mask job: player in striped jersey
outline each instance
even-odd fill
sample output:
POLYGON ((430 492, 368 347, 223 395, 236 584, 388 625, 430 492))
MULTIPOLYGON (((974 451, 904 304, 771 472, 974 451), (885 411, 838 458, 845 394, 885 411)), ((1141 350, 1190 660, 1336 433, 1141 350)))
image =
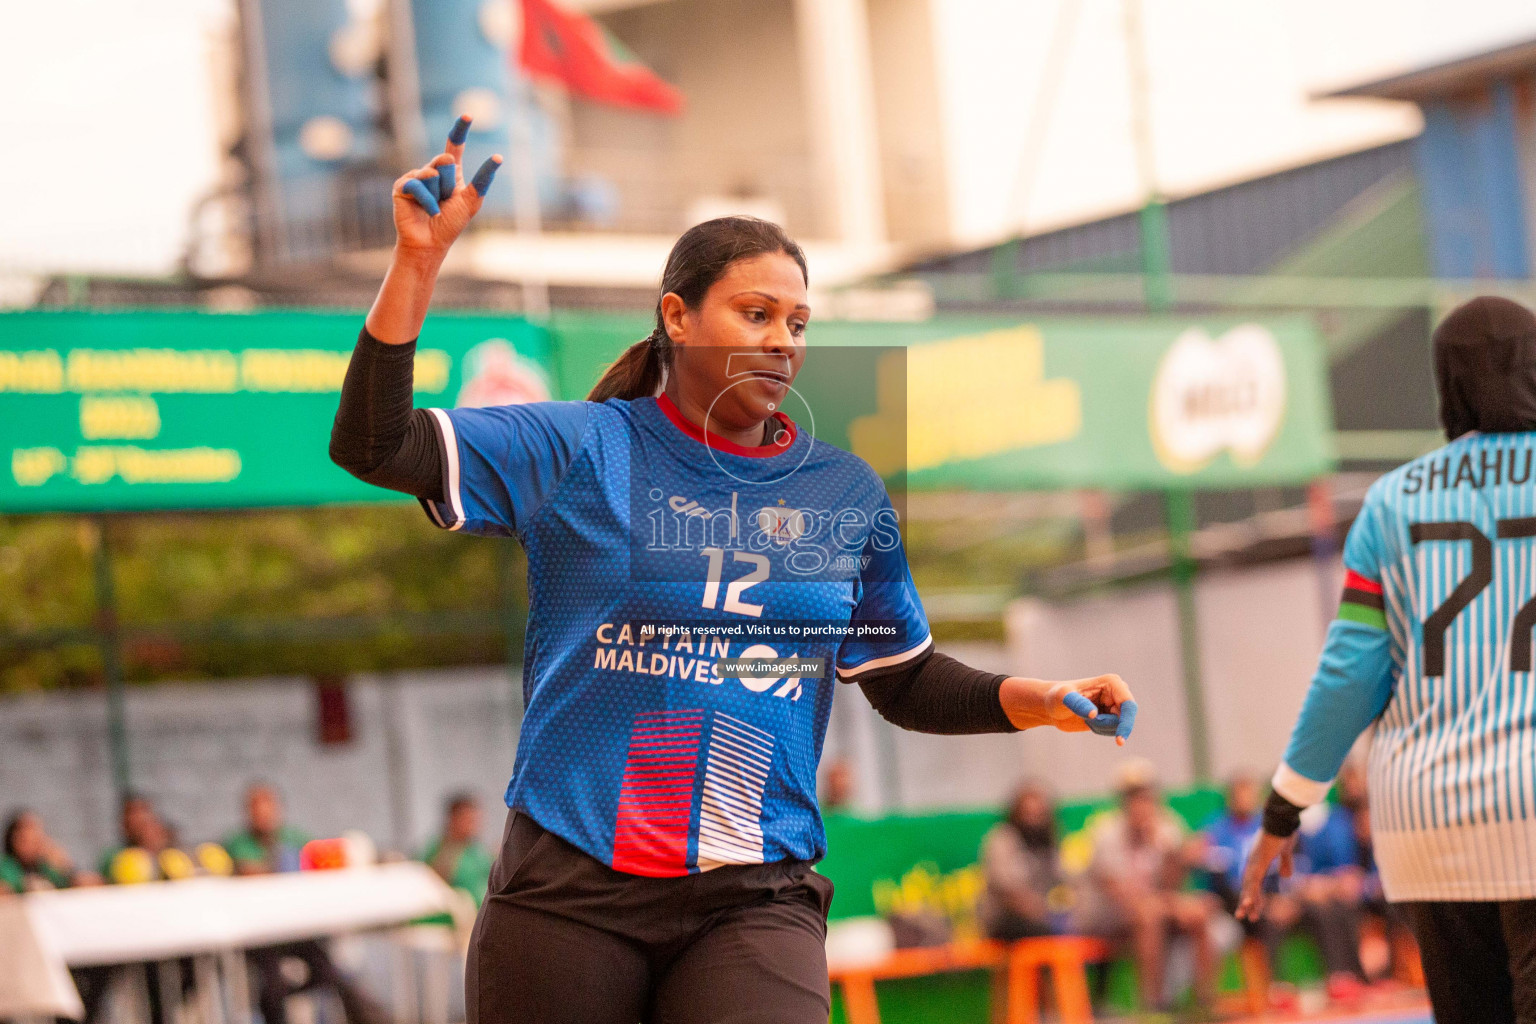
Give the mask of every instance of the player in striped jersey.
POLYGON ((1384 476, 1371 487, 1346 543, 1344 596, 1266 808, 1264 832, 1247 866, 1240 915, 1255 919, 1263 905, 1263 882, 1277 856, 1286 875, 1301 809, 1323 800, 1357 736, 1375 723, 1370 756, 1371 819, 1375 853, 1388 899, 1404 906, 1420 943, 1432 1001, 1439 1024, 1536 1024, 1536 677, 1533 673, 1532 634, 1536 619, 1536 316, 1514 302, 1484 296, 1453 311, 1434 333, 1434 356, 1442 422, 1451 443, 1384 476))

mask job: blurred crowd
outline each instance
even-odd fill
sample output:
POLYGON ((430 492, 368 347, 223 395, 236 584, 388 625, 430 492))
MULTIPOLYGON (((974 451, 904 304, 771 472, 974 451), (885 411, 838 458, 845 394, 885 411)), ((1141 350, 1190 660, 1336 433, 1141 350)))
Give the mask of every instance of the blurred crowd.
MULTIPOLYGON (((1266 986, 1286 939, 1299 933, 1310 936, 1324 964, 1327 998, 1340 1004, 1358 1000, 1372 986, 1391 986, 1394 951, 1405 949, 1407 929, 1385 901, 1373 860, 1365 781, 1358 766, 1348 765, 1338 779, 1335 801, 1309 811, 1298 840, 1292 877, 1267 880, 1270 895, 1260 922, 1238 922, 1234 916, 1245 862, 1262 826, 1261 787, 1252 777, 1236 777, 1226 785, 1222 812, 1196 831, 1168 806, 1148 763, 1128 762, 1120 773, 1114 809, 1091 816, 1082 831, 1064 843, 1057 835, 1057 808, 1049 790, 1038 782, 1021 785, 1001 821, 986 835, 980 855, 985 885, 978 916, 987 935, 1003 941, 1059 934, 1098 936, 1134 962, 1143 1008, 1165 1010, 1190 989, 1198 1006, 1214 1007, 1218 975, 1226 955, 1241 950, 1245 970, 1263 970, 1266 986)), ((1295 993, 1276 985, 1273 1000, 1282 1007, 1295 993)))
MULTIPOLYGON (((119 839, 90 867, 79 866, 50 834, 42 817, 30 809, 17 810, 7 819, 0 865, 0 897, 48 889, 180 880, 201 875, 254 875, 290 872, 318 866, 311 835, 287 821, 280 795, 273 786, 257 781, 245 789, 240 826, 218 842, 201 842, 189 849, 152 800, 143 794, 128 794, 120 804, 119 839)), ((351 1024, 383 1024, 390 1016, 339 972, 324 941, 309 940, 247 950, 246 959, 264 1024, 288 1024, 287 997, 303 991, 333 991, 351 1024)), ((447 799, 442 828, 418 857, 448 884, 466 894, 477 906, 484 898, 494 857, 481 838, 483 813, 475 797, 459 793, 447 799)), ((86 1009, 85 1024, 99 1020, 105 993, 119 972, 138 969, 138 965, 78 968, 72 972, 86 1009)), ((188 994, 194 982, 190 964, 181 965, 182 993, 163 993, 160 972, 143 972, 151 1024, 167 1021, 165 1007, 188 994)))
MULTIPOLYGON (((1182 997, 1211 1008, 1224 958, 1239 951, 1244 968, 1275 975, 1287 939, 1306 934, 1323 962, 1328 999, 1346 1004, 1397 974, 1395 958, 1412 954, 1407 929, 1386 902, 1374 867, 1365 780, 1358 766, 1349 763, 1339 777, 1334 801, 1308 811, 1298 840, 1292 877, 1267 881, 1270 898, 1258 923, 1234 919, 1244 864, 1262 826, 1262 787, 1250 776, 1228 780, 1220 813, 1198 830, 1170 807, 1148 763, 1134 760, 1121 767, 1113 807, 1091 815, 1079 831, 1062 837, 1057 803, 1045 784, 1022 784, 980 847, 978 922, 986 936, 1003 941, 1066 934, 1096 936, 1133 964, 1144 1008, 1166 1010, 1182 997)), ((311 835, 287 821, 279 792, 259 781, 245 791, 239 826, 221 840, 187 847, 150 798, 134 793, 121 802, 119 840, 90 867, 77 866, 34 811, 18 810, 6 822, 0 868, 0 895, 46 889, 184 879, 200 874, 253 875, 296 871, 315 866, 311 835)), ((323 941, 303 941, 249 950, 245 956, 265 1024, 287 1024, 286 997, 307 989, 334 991, 350 1024, 381 1024, 388 1016, 337 969, 323 941)), ((474 798, 460 793, 446 800, 442 827, 417 858, 478 905, 485 895, 494 855, 481 840, 482 809, 474 798)), ((75 970, 89 1024, 99 1019, 103 994, 124 965, 75 970)), ((829 813, 845 806, 853 786, 850 767, 835 761, 824 776, 823 805, 829 813)), ((161 974, 145 971, 150 1019, 161 1024, 178 994, 160 992, 161 974)), ((179 971, 186 996, 193 982, 190 968, 179 971)), ((1275 985, 1276 1007, 1295 995, 1275 985)))

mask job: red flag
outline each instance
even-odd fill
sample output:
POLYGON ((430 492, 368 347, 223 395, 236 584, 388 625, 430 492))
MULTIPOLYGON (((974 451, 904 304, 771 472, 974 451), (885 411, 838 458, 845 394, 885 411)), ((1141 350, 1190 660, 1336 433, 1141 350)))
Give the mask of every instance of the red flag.
POLYGON ((582 14, 562 10, 549 0, 521 0, 522 28, 519 62, 524 70, 536 76, 561 82, 574 93, 595 101, 669 114, 680 114, 684 104, 683 94, 643 65, 597 22, 582 14))

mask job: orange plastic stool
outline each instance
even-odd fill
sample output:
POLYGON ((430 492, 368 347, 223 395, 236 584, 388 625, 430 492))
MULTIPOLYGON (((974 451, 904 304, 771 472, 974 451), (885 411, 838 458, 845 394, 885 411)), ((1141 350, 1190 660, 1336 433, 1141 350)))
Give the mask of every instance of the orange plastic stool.
POLYGON ((1092 1024, 1092 1010, 1086 976, 1086 963, 1103 960, 1108 954, 1108 946, 1100 940, 1080 937, 1049 937, 1020 940, 1009 951, 1006 1024, 1040 1024, 1039 973, 1042 968, 1052 971, 1058 1013, 1063 1024, 1092 1024))
POLYGON ((879 980, 916 977, 948 972, 996 968, 1004 961, 1004 949, 994 941, 976 941, 929 948, 895 950, 881 961, 849 967, 834 967, 829 970, 829 980, 843 987, 844 1006, 849 1024, 879 1024, 880 1018, 875 982, 879 980))

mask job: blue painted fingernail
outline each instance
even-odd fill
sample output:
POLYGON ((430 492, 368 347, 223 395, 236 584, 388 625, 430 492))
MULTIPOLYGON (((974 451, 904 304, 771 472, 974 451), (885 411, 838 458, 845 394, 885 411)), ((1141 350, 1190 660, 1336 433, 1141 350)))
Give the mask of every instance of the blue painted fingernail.
POLYGON ((1133 730, 1139 707, 1135 701, 1125 701, 1121 706, 1119 727, 1116 731, 1117 738, 1129 738, 1133 730))
POLYGON ((456 185, 456 165, 452 163, 439 165, 436 183, 436 194, 441 201, 450 198, 456 185))
POLYGON ((1101 713, 1088 721, 1088 726, 1093 733, 1103 736, 1115 736, 1121 720, 1119 715, 1112 713, 1101 713))
POLYGON ((451 144, 460 145, 465 142, 472 120, 467 116, 460 116, 453 125, 448 136, 448 140, 451 144))
POLYGON ((434 216, 440 214, 440 207, 437 199, 422 180, 413 178, 404 184, 402 191, 416 201, 430 215, 434 216))
POLYGON ((500 165, 494 157, 486 160, 475 173, 471 183, 481 197, 485 196, 500 165))
POLYGON ((1071 711, 1085 719, 1089 719, 1096 709, 1094 703, 1080 693, 1073 692, 1065 695, 1063 702, 1071 711))

